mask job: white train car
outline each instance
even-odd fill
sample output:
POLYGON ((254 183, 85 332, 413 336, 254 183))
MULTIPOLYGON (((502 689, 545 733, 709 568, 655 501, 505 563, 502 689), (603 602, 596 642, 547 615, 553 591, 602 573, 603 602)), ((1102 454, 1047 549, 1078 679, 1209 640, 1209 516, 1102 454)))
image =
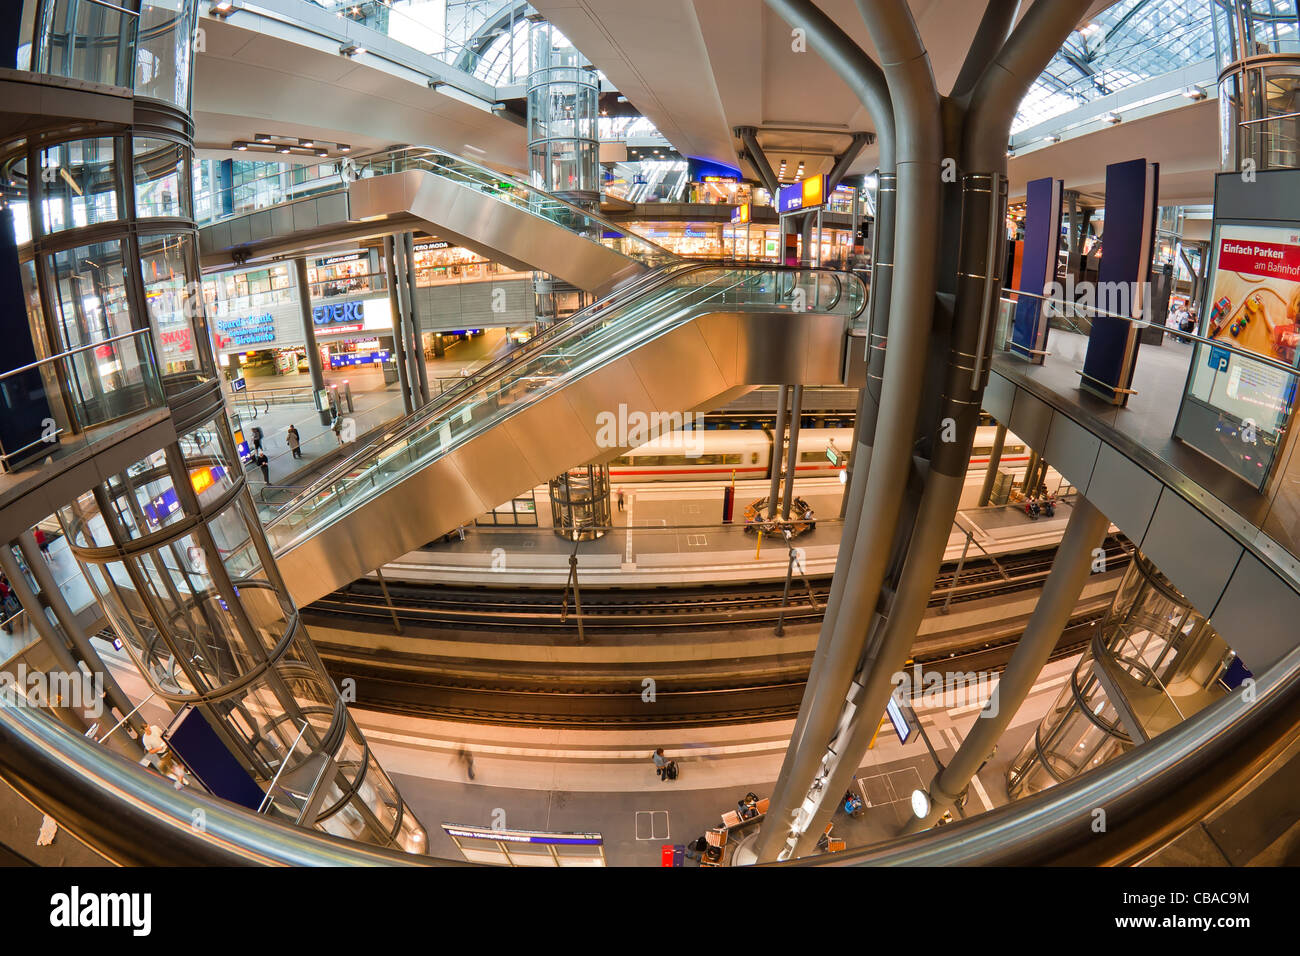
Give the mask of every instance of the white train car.
MULTIPOLYGON (((608 462, 613 482, 634 483, 657 481, 739 480, 768 478, 771 474, 772 436, 759 429, 708 429, 673 433, 659 437, 608 462)), ((796 473, 798 477, 835 477, 847 464, 854 430, 847 428, 800 428, 796 473), (837 461, 832 462, 831 448, 837 461)), ((996 428, 983 426, 977 430, 961 507, 975 505, 991 453, 996 428)), ((1005 441, 1000 468, 1018 477, 1023 473, 1031 454, 1026 445, 1010 433, 1005 441)))

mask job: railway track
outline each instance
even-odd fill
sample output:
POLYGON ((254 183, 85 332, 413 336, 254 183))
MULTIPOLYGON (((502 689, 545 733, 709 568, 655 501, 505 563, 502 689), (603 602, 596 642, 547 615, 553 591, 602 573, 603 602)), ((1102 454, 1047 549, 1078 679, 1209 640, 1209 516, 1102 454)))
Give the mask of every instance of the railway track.
MULTIPOLYGON (((554 589, 475 587, 388 583, 391 608, 378 583, 363 579, 304 608, 308 618, 334 627, 350 622, 390 627, 394 611, 404 628, 503 631, 539 630, 577 633, 576 610, 570 594, 567 607, 562 593, 554 589)), ((589 589, 582 594, 583 629, 591 633, 612 633, 720 626, 730 628, 773 626, 781 614, 783 582, 758 582, 741 586, 589 589)), ((936 607, 1038 588, 1049 572, 1055 549, 1042 549, 995 560, 968 560, 957 577, 955 564, 945 565, 936 580, 929 607, 936 607)), ((789 625, 820 620, 830 589, 829 575, 809 578, 813 597, 801 578, 793 581, 784 619, 789 625)), ((1107 567, 1122 567, 1129 557, 1119 541, 1107 539, 1107 567)))
MULTIPOLYGON (((789 663, 787 677, 709 687, 676 686, 670 678, 658 682, 653 701, 646 701, 640 677, 611 684, 581 687, 554 678, 545 687, 528 685, 505 674, 486 681, 450 680, 444 675, 390 669, 381 663, 342 658, 322 647, 324 661, 336 680, 345 676, 355 681, 357 696, 367 709, 414 716, 540 728, 569 729, 600 727, 664 728, 741 723, 792 718, 798 711, 811 655, 800 655, 789 663)), ((945 671, 997 673, 1004 668, 1017 641, 1011 638, 958 652, 920 647, 913 661, 923 667, 941 662, 945 671)), ((1057 660, 1080 652, 1089 640, 1104 611, 1093 611, 1076 616, 1063 633, 1050 659, 1057 660)))
MULTIPOLYGON (((658 668, 641 662, 554 666, 533 662, 456 658, 431 653, 425 641, 436 638, 446 654, 445 631, 496 633, 551 634, 556 646, 576 644, 577 630, 572 603, 565 609, 562 595, 551 589, 434 586, 388 582, 391 608, 377 582, 362 580, 305 608, 308 623, 344 629, 351 623, 379 633, 391 632, 394 611, 403 627, 403 636, 386 637, 381 644, 362 647, 316 639, 318 649, 333 678, 354 680, 358 700, 368 709, 413 716, 544 728, 699 726, 791 718, 798 709, 812 652, 670 663, 658 668), (643 698, 645 673, 657 671, 652 702, 643 698)), ((782 583, 765 582, 739 587, 603 588, 583 592, 583 621, 587 635, 610 635, 605 641, 636 640, 636 634, 717 628, 756 629, 772 625, 780 614, 782 583)), ((1050 570, 1054 548, 991 559, 968 560, 957 577, 955 563, 944 565, 929 604, 934 607, 1037 588, 1050 570)), ((950 634, 921 639, 914 652, 915 663, 951 671, 1001 672, 1019 639, 1018 624, 955 642, 950 634)), ((788 624, 819 622, 829 591, 829 578, 812 579, 815 607, 802 580, 795 580, 785 618, 788 624)), ((1084 609, 1072 619, 1053 652, 1053 660, 1076 654, 1085 646, 1104 610, 1084 609)), ((1111 537, 1105 544, 1109 570, 1122 569, 1129 557, 1121 542, 1111 537)))

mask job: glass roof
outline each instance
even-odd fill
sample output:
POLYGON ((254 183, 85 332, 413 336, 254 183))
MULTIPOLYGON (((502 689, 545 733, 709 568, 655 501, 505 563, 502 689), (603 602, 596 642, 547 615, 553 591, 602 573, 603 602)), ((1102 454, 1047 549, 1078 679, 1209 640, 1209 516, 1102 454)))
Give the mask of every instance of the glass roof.
POLYGON ((1121 0, 1072 33, 1022 101, 1010 131, 1014 134, 1068 112, 1086 103, 1147 80, 1214 57, 1215 53, 1211 16, 1212 0, 1121 0))

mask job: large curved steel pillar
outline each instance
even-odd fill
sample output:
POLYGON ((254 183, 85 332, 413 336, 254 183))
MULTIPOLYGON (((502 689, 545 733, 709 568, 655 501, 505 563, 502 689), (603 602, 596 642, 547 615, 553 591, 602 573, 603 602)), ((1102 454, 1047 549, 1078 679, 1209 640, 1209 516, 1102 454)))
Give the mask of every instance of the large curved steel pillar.
POLYGON ((853 587, 843 586, 836 614, 825 619, 814 664, 816 679, 806 691, 807 714, 800 742, 792 742, 792 755, 773 796, 766 829, 759 834, 755 852, 761 862, 789 856, 795 837, 804 832, 814 806, 807 796, 821 778, 825 745, 835 734, 871 616, 875 614, 890 554, 879 542, 892 541, 900 519, 899 501, 908 478, 931 325, 929 320, 936 282, 941 190, 942 136, 939 101, 929 60, 905 0, 877 1, 861 11, 878 48, 893 107, 899 206, 909 215, 909 229, 896 233, 889 330, 881 403, 890 413, 879 418, 859 524, 844 531, 853 537, 853 587))

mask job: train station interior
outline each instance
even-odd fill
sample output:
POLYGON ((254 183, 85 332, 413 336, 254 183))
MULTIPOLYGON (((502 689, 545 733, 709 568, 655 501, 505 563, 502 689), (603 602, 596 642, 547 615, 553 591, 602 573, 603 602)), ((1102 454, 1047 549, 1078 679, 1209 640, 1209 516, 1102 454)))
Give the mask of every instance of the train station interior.
POLYGON ((799 869, 814 866, 1265 868, 1300 864, 1300 467, 1293 436, 1300 362, 1300 11, 1295 0, 9 0, 0 11, 0 541, 0 857, 41 868, 292 866, 799 869))

